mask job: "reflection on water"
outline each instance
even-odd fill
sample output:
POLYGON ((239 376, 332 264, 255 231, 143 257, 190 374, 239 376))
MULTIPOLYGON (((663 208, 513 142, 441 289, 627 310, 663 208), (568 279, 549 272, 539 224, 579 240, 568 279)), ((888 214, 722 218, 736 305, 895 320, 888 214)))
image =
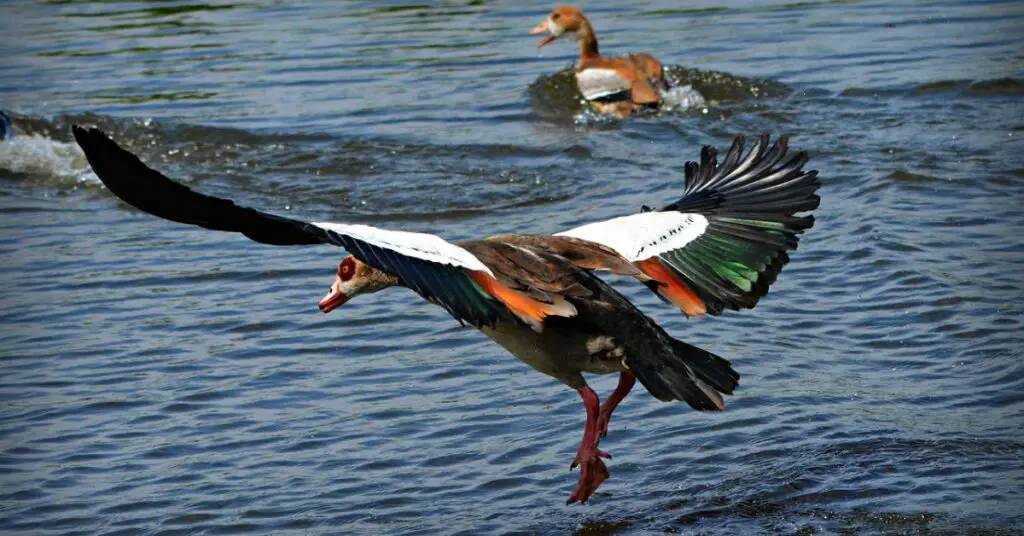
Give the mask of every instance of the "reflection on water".
MULTIPOLYGON (((1012 2, 755 2, 712 3, 636 2, 586 5, 607 54, 649 51, 671 65, 668 75, 708 96, 706 108, 575 125, 580 103, 570 73, 572 48, 538 53, 528 31, 551 4, 459 1, 415 5, 390 2, 111 2, 0 3, 6 33, 0 107, 13 118, 15 137, 0 141, 0 348, 0 502, 0 530, 14 533, 394 533, 1011 534, 1022 531, 1024 427, 1020 200, 1024 170, 1020 12, 1012 2), (344 252, 329 248, 275 248, 158 220, 126 208, 96 183, 68 132, 72 122, 99 126, 154 166, 200 190, 298 218, 365 222, 462 238, 512 231, 551 232, 677 198, 683 164, 707 142, 724 149, 735 133, 789 132, 825 180, 817 222, 768 296, 752 311, 687 321, 630 283, 618 287, 675 335, 731 359, 744 378, 724 414, 702 414, 634 392, 606 440, 612 477, 585 508, 563 506, 576 478, 567 471, 583 417, 577 397, 405 290, 385 292, 325 317, 315 308, 344 252)), ((598 392, 609 393, 615 379, 597 378, 598 392)))

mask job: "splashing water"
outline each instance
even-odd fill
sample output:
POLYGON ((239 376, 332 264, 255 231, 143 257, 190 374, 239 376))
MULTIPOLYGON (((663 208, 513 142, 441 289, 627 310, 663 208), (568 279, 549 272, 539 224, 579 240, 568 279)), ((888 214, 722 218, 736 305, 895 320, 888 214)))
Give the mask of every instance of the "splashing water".
POLYGON ((698 107, 706 106, 707 102, 703 95, 692 87, 693 86, 688 84, 684 86, 675 86, 670 88, 662 93, 663 101, 661 108, 664 111, 680 111, 698 107))
MULTIPOLYGON (((674 86, 661 92, 663 100, 657 111, 658 114, 665 113, 674 113, 686 111, 703 107, 706 114, 708 102, 703 95, 689 84, 680 86, 674 86)), ((590 125, 615 122, 620 119, 614 116, 596 111, 590 107, 585 99, 580 99, 580 106, 584 109, 574 117, 574 124, 579 125, 590 125)))
POLYGON ((57 141, 40 135, 19 135, 0 141, 0 168, 14 173, 70 180, 79 183, 102 184, 88 166, 83 154, 75 144, 57 141))

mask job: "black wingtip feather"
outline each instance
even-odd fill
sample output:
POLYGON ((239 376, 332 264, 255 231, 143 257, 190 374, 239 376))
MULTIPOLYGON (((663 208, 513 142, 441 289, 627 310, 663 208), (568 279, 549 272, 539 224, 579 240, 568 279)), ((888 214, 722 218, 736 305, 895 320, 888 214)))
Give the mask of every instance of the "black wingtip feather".
POLYGON ((324 242, 324 232, 304 222, 274 215, 237 205, 233 201, 198 193, 150 168, 135 155, 122 148, 101 130, 72 125, 72 134, 84 152, 93 170, 109 191, 127 203, 147 213, 175 222, 194 225, 213 230, 239 232, 257 242, 274 245, 310 245, 324 242))

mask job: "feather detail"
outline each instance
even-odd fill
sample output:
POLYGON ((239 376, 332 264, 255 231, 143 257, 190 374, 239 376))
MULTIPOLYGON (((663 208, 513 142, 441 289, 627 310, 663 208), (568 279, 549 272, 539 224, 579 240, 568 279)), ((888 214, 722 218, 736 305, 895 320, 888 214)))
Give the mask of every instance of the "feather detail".
POLYGON ((468 251, 435 235, 422 233, 389 230, 358 224, 345 224, 326 222, 313 222, 312 225, 340 235, 345 235, 357 240, 391 251, 397 254, 435 263, 459 267, 494 275, 490 269, 468 251))
POLYGON ((557 295, 552 296, 552 303, 543 303, 504 285, 493 277, 482 272, 470 271, 470 276, 482 290, 502 303, 517 317, 532 327, 536 331, 540 333, 543 329, 543 322, 546 317, 551 316, 572 317, 577 314, 576 308, 562 297, 557 295))
POLYGON ((580 226, 557 235, 591 241, 612 248, 660 284, 647 286, 688 315, 719 314, 726 309, 751 308, 765 294, 789 259, 787 252, 796 249, 800 234, 814 225, 814 217, 795 214, 815 210, 821 201, 815 192, 821 185, 816 171, 803 171, 808 156, 804 152, 788 155, 788 139, 783 135, 772 145, 767 135, 762 135, 757 145, 744 156, 744 137, 737 136, 719 166, 717 150, 709 146, 702 147, 699 163, 685 163, 685 189, 681 198, 659 210, 644 209, 641 213, 580 226))
POLYGON ((620 75, 613 69, 592 67, 580 70, 576 74, 577 85, 585 100, 594 100, 607 98, 630 90, 632 86, 631 82, 620 75))
POLYGON ((564 236, 586 240, 607 246, 631 262, 640 261, 670 251, 684 247, 703 233, 707 226, 707 219, 699 214, 685 214, 678 212, 646 212, 588 224, 555 235, 564 236))
POLYGON ((708 222, 704 232, 682 248, 659 255, 664 265, 687 284, 706 304, 711 314, 719 314, 722 310, 754 307, 789 259, 787 252, 797 248, 799 234, 813 226, 814 216, 795 216, 797 212, 813 211, 821 201, 815 192, 821 185, 816 171, 803 171, 808 156, 803 151, 787 157, 788 140, 784 135, 770 146, 768 136, 763 133, 755 147, 743 157, 744 138, 738 135, 719 166, 716 152, 711 146, 702 148, 700 164, 688 162, 685 167, 686 181, 684 197, 661 210, 702 214, 708 222))
POLYGON ((702 316, 708 311, 704 302, 677 276, 662 264, 658 258, 650 258, 635 264, 638 268, 660 284, 659 288, 654 289, 659 295, 678 307, 688 316, 702 316))

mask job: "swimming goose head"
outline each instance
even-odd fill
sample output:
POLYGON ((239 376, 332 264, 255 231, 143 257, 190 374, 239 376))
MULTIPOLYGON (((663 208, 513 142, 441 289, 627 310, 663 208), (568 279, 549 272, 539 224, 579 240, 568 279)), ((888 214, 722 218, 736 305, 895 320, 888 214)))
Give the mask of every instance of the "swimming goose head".
POLYGON ((558 6, 545 19, 531 30, 531 35, 538 35, 546 32, 549 34, 538 43, 538 48, 542 47, 567 34, 576 34, 578 39, 586 38, 592 38, 592 31, 588 20, 579 8, 572 6, 558 6))

